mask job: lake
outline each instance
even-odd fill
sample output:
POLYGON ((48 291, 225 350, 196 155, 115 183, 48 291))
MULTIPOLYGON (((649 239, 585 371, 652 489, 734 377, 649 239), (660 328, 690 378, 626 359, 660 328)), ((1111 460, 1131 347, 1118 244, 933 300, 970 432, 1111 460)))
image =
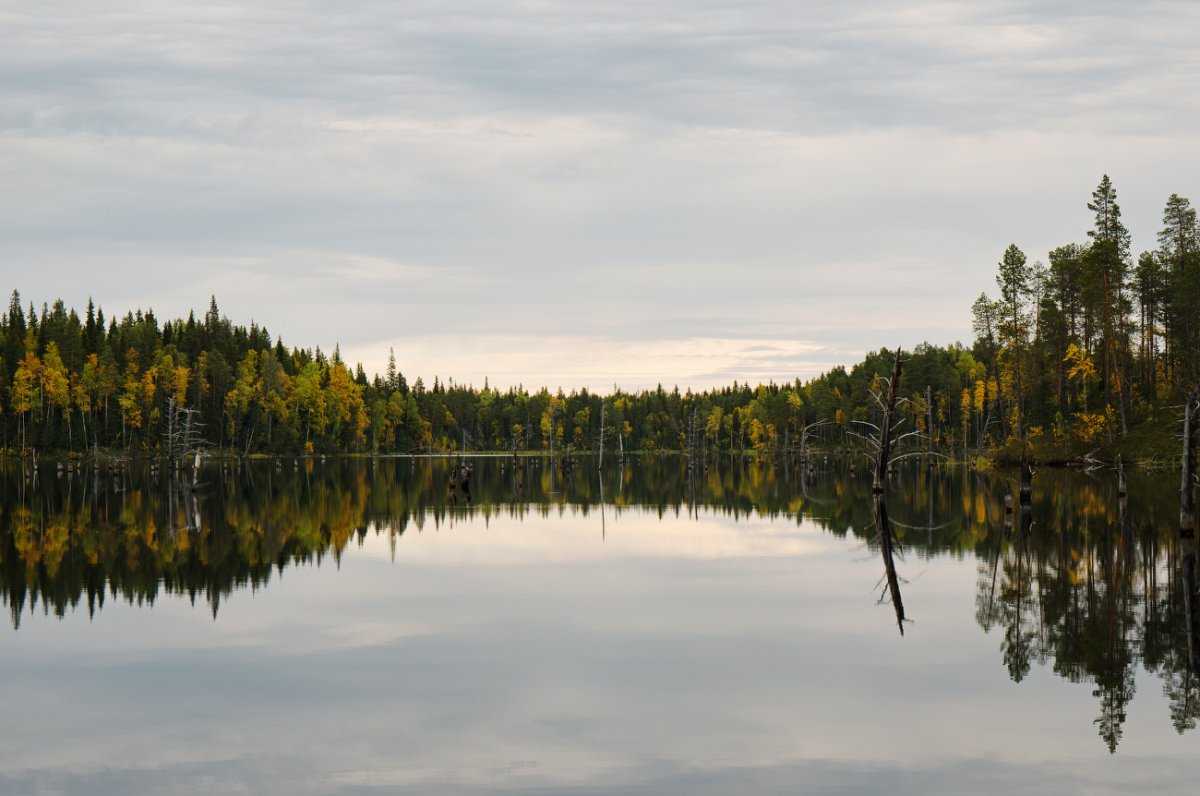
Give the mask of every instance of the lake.
POLYGON ((0 642, 0 692, 8 717, 0 736, 0 792, 7 794, 352 794, 1101 793, 1182 792, 1194 789, 1200 692, 1188 594, 1195 562, 1178 537, 1175 473, 1131 473, 1128 499, 1118 498, 1114 472, 1038 471, 1030 513, 1005 514, 1014 473, 916 465, 898 470, 887 496, 899 606, 889 585, 867 474, 833 459, 814 466, 725 459, 691 472, 681 457, 556 464, 544 459, 474 458, 466 485, 457 462, 442 459, 290 460, 206 467, 196 494, 142 466, 117 474, 41 472, 35 485, 11 462, 0 473, 0 591, 10 619, 0 642))

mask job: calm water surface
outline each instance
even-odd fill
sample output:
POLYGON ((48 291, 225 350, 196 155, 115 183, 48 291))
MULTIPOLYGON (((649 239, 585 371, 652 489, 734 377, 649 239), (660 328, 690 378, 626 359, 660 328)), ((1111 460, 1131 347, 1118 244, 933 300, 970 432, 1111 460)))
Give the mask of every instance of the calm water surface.
POLYGON ((890 596, 866 477, 831 463, 803 476, 795 466, 724 462, 690 478, 678 458, 606 462, 602 480, 593 460, 564 473, 539 460, 476 459, 469 489, 449 489, 451 463, 425 460, 292 462, 207 471, 198 499, 145 472, 101 479, 43 473, 35 489, 10 468, 0 473, 0 592, 10 615, 0 657, 0 794, 127 794, 860 793, 1123 793, 1191 791, 1200 772, 1200 684, 1192 665, 1182 548, 1173 529, 1177 504, 1171 474, 1133 476, 1128 501, 1118 501, 1112 473, 1039 472, 1032 514, 1009 522, 1003 511, 1007 477, 953 468, 902 470, 888 497, 905 621, 890 596))

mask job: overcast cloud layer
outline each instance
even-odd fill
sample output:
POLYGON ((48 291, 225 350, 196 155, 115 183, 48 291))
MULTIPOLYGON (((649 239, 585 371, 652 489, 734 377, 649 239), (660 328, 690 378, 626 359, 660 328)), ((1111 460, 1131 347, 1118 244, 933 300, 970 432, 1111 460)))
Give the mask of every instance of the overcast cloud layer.
POLYGON ((971 298, 991 286, 994 264, 1009 241, 1042 259, 1051 246, 1085 237, 1088 194, 1104 171, 1112 175, 1138 248, 1151 246, 1168 193, 1197 194, 1200 5, 1190 3, 655 2, 267 2, 254 4, 80 2, 0 3, 0 215, 0 273, 27 298, 81 304, 92 294, 110 313, 141 305, 171 314, 204 307, 211 292, 235 320, 255 319, 292 344, 333 346, 377 369, 394 345, 405 373, 478 382, 637 387, 660 381, 701 386, 731 380, 806 377, 883 345, 966 339, 971 298))

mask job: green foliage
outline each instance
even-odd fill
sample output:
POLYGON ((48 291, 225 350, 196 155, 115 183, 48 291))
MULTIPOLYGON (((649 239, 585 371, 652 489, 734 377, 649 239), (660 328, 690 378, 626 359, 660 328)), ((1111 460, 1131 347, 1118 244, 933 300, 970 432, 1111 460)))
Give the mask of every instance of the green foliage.
MULTIPOLYGON (((872 352, 850 369, 838 367, 811 381, 758 385, 738 384, 702 392, 657 389, 611 393, 479 389, 434 378, 431 389, 419 378, 410 386, 390 351, 385 374, 373 376, 319 350, 291 349, 257 325, 239 326, 221 315, 214 297, 205 316, 160 322, 152 310, 136 311, 108 322, 90 300, 83 318, 60 301, 36 311, 13 292, 7 313, 0 316, 0 446, 61 449, 109 446, 155 451, 162 441, 168 399, 200 411, 210 444, 247 453, 545 449, 559 451, 597 448, 603 414, 606 447, 653 451, 681 450, 692 440, 709 450, 774 452, 807 444, 842 445, 852 421, 876 422, 878 409, 870 393, 891 370, 890 354, 872 352)), ((1084 244, 1065 244, 1049 252, 1049 267, 1032 264, 1015 244, 1005 248, 996 271, 999 300, 981 294, 971 308, 975 339, 971 347, 921 345, 907 355, 903 391, 909 428, 924 428, 926 388, 934 401, 934 439, 940 447, 1027 449, 1032 445, 1111 444, 1200 381, 1200 236, 1195 209, 1176 193, 1167 200, 1158 249, 1133 258, 1113 183, 1105 175, 1087 205, 1095 220, 1084 244)))
POLYGON ((1196 214, 1186 199, 1174 194, 1168 199, 1157 251, 1143 252, 1134 260, 1114 185, 1105 175, 1086 205, 1095 218, 1086 243, 1062 245, 1049 252, 1049 268, 1026 266, 1024 254, 1011 245, 1004 253, 996 275, 1001 298, 995 302, 982 295, 974 304, 975 356, 998 381, 978 411, 999 421, 982 435, 987 442, 1018 450, 1030 446, 1029 429, 1039 429, 1045 436, 1037 444, 1073 450, 1081 445, 1111 447, 1135 426, 1157 415, 1162 407, 1176 400, 1200 379, 1200 252, 1196 214))
MULTIPOLYGON (((240 453, 404 452, 517 449, 594 450, 600 442, 601 413, 605 416, 604 443, 609 449, 665 451, 685 449, 694 416, 696 441, 710 451, 753 450, 765 453, 845 442, 844 427, 817 421, 874 417, 869 390, 878 377, 891 371, 890 355, 872 353, 849 371, 840 367, 806 383, 734 385, 702 392, 657 389, 597 395, 586 390, 569 392, 481 389, 435 378, 430 389, 417 377, 411 388, 391 355, 385 375, 368 378, 365 372, 319 350, 289 349, 262 328, 237 326, 220 314, 214 299, 205 317, 160 322, 152 311, 137 311, 103 325, 103 312, 89 304, 84 322, 60 302, 38 314, 24 311, 15 292, 7 315, 0 316, 0 339, 14 354, 0 370, 0 428, 4 446, 78 451, 96 446, 158 451, 163 442, 169 402, 199 410, 209 444, 240 453)), ((957 345, 946 348, 924 345, 911 352, 905 388, 923 397, 927 384, 938 398, 939 440, 953 443, 960 409, 955 397, 979 370, 973 354, 957 345)))

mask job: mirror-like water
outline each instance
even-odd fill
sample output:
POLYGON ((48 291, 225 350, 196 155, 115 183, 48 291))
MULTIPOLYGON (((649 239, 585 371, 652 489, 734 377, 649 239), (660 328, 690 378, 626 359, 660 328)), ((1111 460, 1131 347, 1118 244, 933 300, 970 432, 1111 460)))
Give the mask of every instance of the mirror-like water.
POLYGON ((10 614, 0 659, 0 691, 10 719, 0 733, 0 793, 507 793, 960 792, 1105 793, 1182 791, 1194 778, 1200 696, 1189 589, 1195 589, 1195 554, 1177 538, 1175 484, 1170 474, 1132 474, 1128 500, 1119 500, 1112 473, 1039 472, 1031 513, 1005 515, 1008 475, 954 467, 901 469, 888 496, 903 622, 885 572, 867 477, 832 462, 805 473, 793 465, 724 461, 692 476, 676 457, 597 464, 584 458, 565 471, 539 459, 473 459, 469 483, 452 486, 452 461, 404 459, 266 462, 206 471, 196 494, 148 471, 102 476, 43 472, 35 487, 14 468, 0 471, 0 593, 10 614))

